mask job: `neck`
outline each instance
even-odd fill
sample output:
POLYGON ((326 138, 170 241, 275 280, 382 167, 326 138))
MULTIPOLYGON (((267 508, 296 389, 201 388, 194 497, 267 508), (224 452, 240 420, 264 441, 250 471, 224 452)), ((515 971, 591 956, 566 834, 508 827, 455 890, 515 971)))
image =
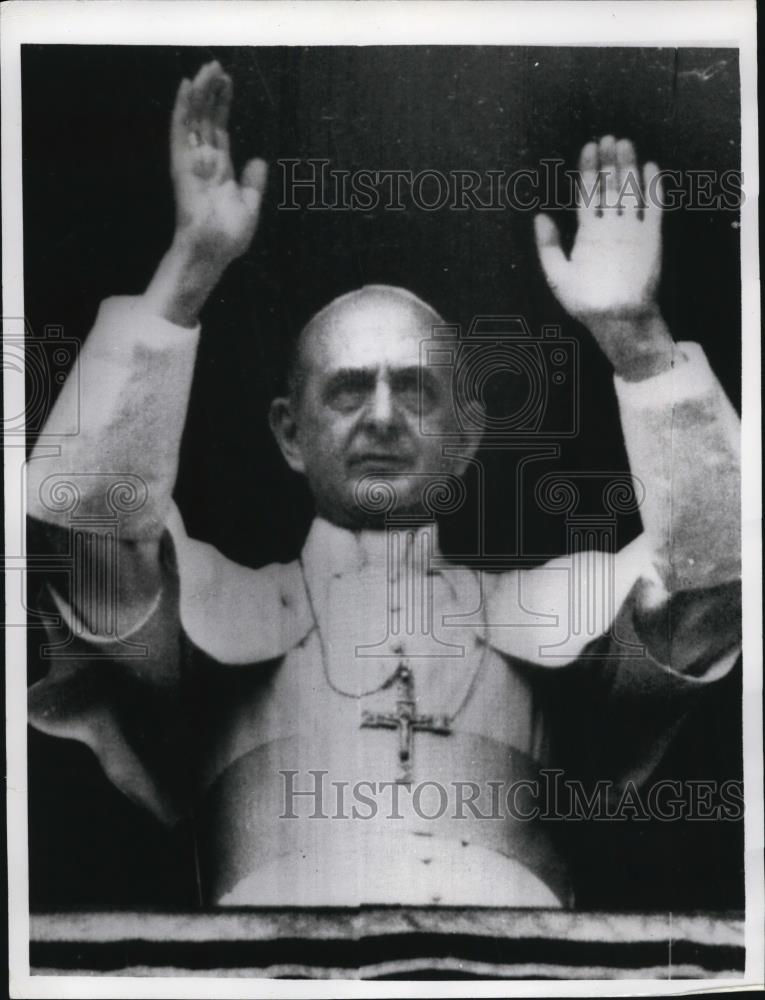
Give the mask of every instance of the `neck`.
POLYGON ((435 523, 422 524, 386 523, 371 529, 355 526, 350 528, 334 523, 319 515, 313 522, 304 550, 313 573, 323 576, 328 573, 345 573, 377 568, 384 573, 386 567, 396 575, 405 571, 404 566, 423 568, 431 556, 438 554, 438 529, 435 523))
POLYGON ((384 509, 378 512, 364 509, 358 506, 348 510, 317 504, 316 517, 338 528, 352 532, 384 532, 390 530, 417 530, 421 528, 435 525, 432 514, 421 507, 404 507, 391 509, 386 503, 384 509))

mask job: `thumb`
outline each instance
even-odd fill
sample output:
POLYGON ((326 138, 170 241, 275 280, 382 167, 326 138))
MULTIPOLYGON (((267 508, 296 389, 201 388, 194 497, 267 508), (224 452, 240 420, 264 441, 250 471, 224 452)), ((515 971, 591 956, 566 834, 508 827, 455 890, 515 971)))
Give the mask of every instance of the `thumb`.
POLYGON ((538 252, 544 266, 550 261, 556 266, 567 263, 560 244, 560 236, 557 226, 548 215, 539 214, 534 217, 535 234, 538 252))
POLYGON ((547 280, 554 293, 558 292, 565 283, 568 261, 561 248, 558 228, 549 216, 542 214, 535 216, 534 223, 537 248, 541 264, 547 280))
POLYGON ((265 188, 268 170, 268 165, 263 159, 255 158, 247 163, 242 171, 240 182, 243 198, 248 206, 254 211, 259 207, 265 188))

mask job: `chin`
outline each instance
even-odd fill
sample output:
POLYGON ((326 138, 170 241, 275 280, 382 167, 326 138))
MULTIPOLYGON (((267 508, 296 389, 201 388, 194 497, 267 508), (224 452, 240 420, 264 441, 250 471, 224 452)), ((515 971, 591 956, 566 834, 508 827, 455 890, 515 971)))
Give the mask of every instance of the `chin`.
POLYGON ((421 518, 424 510, 419 490, 401 489, 405 484, 397 477, 390 477, 380 474, 363 481, 351 483, 347 492, 340 497, 314 497, 318 515, 326 520, 350 530, 384 530, 389 523, 403 521, 409 516, 421 518))
POLYGON ((387 524, 388 516, 387 512, 370 512, 352 503, 348 505, 317 506, 317 514, 326 520, 338 526, 352 531, 367 530, 384 530, 387 524))
POLYGON ((362 519, 374 521, 391 517, 399 518, 422 513, 422 479, 405 475, 381 472, 369 475, 356 481, 353 491, 353 505, 362 519))

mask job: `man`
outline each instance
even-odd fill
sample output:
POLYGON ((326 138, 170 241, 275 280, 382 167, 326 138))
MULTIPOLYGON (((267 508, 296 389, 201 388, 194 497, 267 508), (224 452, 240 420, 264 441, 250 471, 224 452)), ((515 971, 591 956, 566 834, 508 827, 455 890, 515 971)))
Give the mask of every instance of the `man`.
MULTIPOLYGON (((434 512, 460 497, 461 480, 478 444, 468 440, 456 458, 442 443, 455 429, 451 383, 444 370, 421 365, 421 346, 442 318, 410 291, 369 285, 328 304, 302 331, 293 354, 288 394, 271 405, 271 427, 288 464, 307 478, 318 512, 298 561, 251 571, 187 535, 172 496, 199 331, 199 313, 227 265, 251 245, 265 188, 265 163, 253 159, 236 182, 228 150, 229 77, 213 62, 180 86, 171 125, 171 165, 177 209, 176 235, 144 296, 106 301, 81 356, 81 430, 54 461, 37 451, 29 464, 29 511, 67 552, 73 520, 90 526, 68 589, 51 580, 51 593, 64 625, 47 677, 30 688, 30 722, 37 730, 89 745, 114 785, 169 826, 191 813, 198 833, 200 875, 205 901, 216 904, 349 905, 368 903, 566 907, 572 900, 567 868, 558 846, 536 819, 534 796, 541 772, 587 747, 601 776, 621 787, 647 780, 699 689, 725 675, 737 657, 738 431, 735 415, 696 344, 675 345, 656 305, 661 246, 658 169, 650 163, 642 170, 643 208, 618 195, 639 174, 633 146, 609 136, 583 147, 578 234, 568 259, 549 217, 535 220, 540 259, 552 290, 572 316, 587 326, 613 365, 631 470, 645 487, 642 536, 615 555, 580 552, 530 571, 481 575, 440 562, 434 512), (584 703, 596 706, 587 729, 568 745, 559 726, 573 675, 584 703), (595 605, 596 633, 573 629, 577 588, 595 605), (119 551, 110 556, 115 515, 119 517, 119 551), (116 604, 107 602, 113 573, 116 604), (486 809, 496 791, 502 807, 486 809)), ((69 383, 44 430, 60 434, 69 383)))

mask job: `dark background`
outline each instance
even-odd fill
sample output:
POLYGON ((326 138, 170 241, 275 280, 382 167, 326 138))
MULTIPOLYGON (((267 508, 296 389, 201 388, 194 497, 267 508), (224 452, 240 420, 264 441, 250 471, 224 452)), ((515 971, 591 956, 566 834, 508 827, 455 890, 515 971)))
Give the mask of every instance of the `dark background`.
MULTIPOLYGON (((233 559, 253 566, 294 557, 311 517, 303 486, 284 469, 265 425, 266 406, 278 388, 284 347, 311 313, 340 293, 370 281, 404 285, 466 328, 476 314, 521 314, 532 329, 560 322, 565 336, 581 336, 580 434, 560 443, 560 457, 536 465, 540 475, 552 470, 627 470, 609 368, 588 336, 561 312, 547 288, 535 257, 531 213, 452 211, 279 212, 279 158, 327 158, 335 169, 517 170, 557 156, 573 167, 583 142, 609 132, 634 139, 641 157, 679 171, 739 169, 740 119, 737 54, 729 50, 416 47, 227 49, 97 46, 24 46, 22 56, 26 315, 36 337, 48 323, 62 326, 66 336, 85 338, 104 296, 142 292, 172 235, 173 203, 167 168, 168 117, 179 80, 213 57, 233 76, 232 150, 236 167, 255 154, 272 162, 271 182, 253 249, 230 268, 207 308, 176 493, 190 534, 212 542, 233 559)), ((179 900, 174 873, 181 856, 103 782, 84 748, 33 735, 31 745, 30 837, 33 905, 151 901, 179 900)), ((627 825, 618 832, 582 831, 577 860, 582 905, 614 907, 737 907, 743 905, 741 825, 707 824, 627 825)), ((738 214, 730 211, 680 211, 665 214, 661 306, 676 338, 700 341, 734 403, 739 401, 740 325, 738 214)), ((692 715, 663 766, 666 775, 726 779, 740 775, 740 688, 735 671, 692 715)), ((515 486, 512 456, 486 452, 483 457, 487 486, 484 519, 489 554, 546 558, 566 549, 565 521, 528 507, 521 553, 514 539, 515 486)), ((471 553, 477 510, 472 506, 441 526, 445 551, 471 553)), ((638 517, 625 516, 619 524, 619 545, 639 531, 638 517)), ((556 213, 565 233, 573 232, 573 212, 556 213)))

